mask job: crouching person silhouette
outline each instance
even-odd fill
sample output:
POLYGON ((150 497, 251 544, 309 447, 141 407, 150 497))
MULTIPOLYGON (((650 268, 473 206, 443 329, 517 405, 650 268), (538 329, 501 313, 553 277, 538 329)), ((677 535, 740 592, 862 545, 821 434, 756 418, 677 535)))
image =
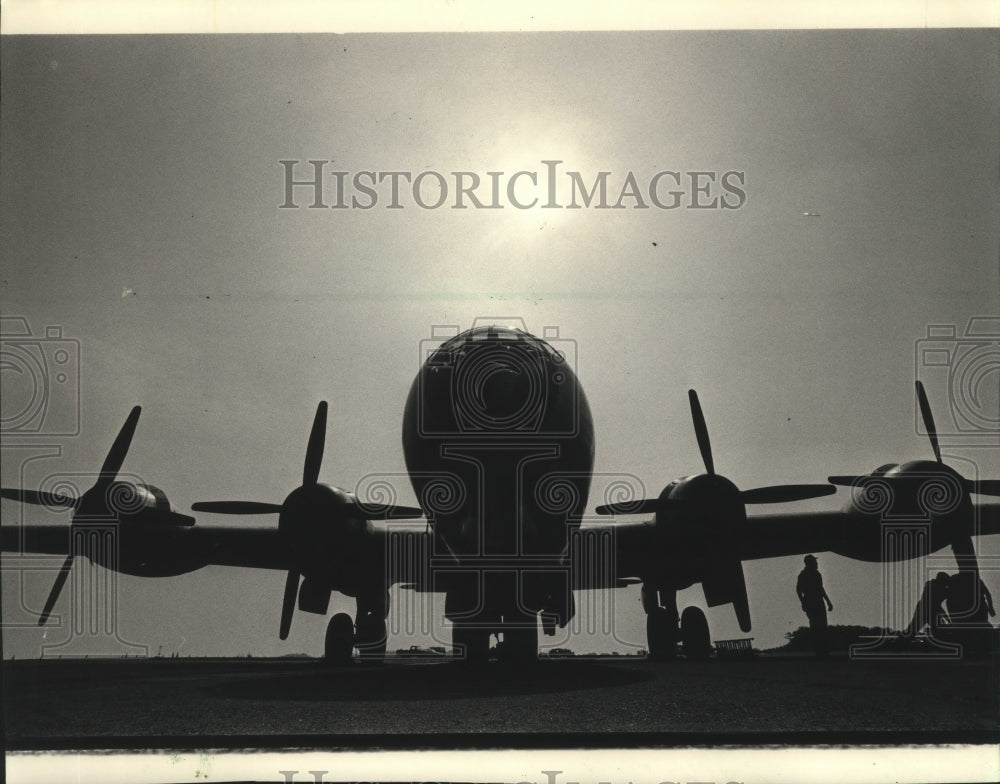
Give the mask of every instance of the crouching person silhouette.
POLYGON ((963 644, 964 651, 973 655, 981 655, 996 647, 997 634, 988 618, 995 617, 996 613, 990 592, 976 570, 960 570, 950 578, 947 594, 947 606, 951 625, 948 631, 954 640, 963 644))
POLYGON ((950 618, 943 604, 948 599, 951 580, 950 575, 944 572, 938 572, 934 578, 926 582, 921 596, 916 605, 912 619, 902 633, 906 636, 911 637, 922 631, 925 626, 930 626, 931 636, 939 640, 944 639, 946 627, 950 624, 950 618))

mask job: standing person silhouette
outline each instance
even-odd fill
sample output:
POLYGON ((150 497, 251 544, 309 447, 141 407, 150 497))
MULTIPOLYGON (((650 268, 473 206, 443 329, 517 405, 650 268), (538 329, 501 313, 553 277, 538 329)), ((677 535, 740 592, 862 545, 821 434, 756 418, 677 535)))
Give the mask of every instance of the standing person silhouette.
POLYGON ((827 611, 833 611, 833 606, 824 588, 821 574, 818 569, 816 556, 810 554, 804 557, 805 568, 799 573, 796 586, 796 593, 809 620, 812 640, 816 656, 822 658, 828 656, 827 611))

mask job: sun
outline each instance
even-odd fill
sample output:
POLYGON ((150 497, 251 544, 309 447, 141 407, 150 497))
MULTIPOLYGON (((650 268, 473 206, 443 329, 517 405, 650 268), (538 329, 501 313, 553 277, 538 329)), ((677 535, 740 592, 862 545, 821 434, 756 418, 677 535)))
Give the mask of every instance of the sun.
POLYGON ((524 241, 560 228, 580 210, 570 206, 581 201, 579 186, 574 177, 586 183, 593 176, 575 145, 549 138, 540 137, 527 141, 523 138, 498 140, 497 150, 503 150, 482 175, 480 191, 488 200, 489 208, 498 219, 490 233, 492 242, 502 243, 511 240, 524 241))

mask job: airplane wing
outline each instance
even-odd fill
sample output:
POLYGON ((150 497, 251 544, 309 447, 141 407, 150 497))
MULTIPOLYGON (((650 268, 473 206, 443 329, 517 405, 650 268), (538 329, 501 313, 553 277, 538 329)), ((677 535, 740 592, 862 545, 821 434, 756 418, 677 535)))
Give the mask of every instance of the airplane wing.
MULTIPOLYGON (((210 526, 199 524, 191 526, 145 526, 140 530, 123 530, 119 543, 119 557, 123 565, 147 564, 150 576, 177 574, 212 565, 266 569, 286 571, 295 565, 287 544, 275 527, 210 526)), ((410 526, 388 532, 377 529, 355 560, 363 567, 378 571, 389 567, 387 577, 391 583, 425 581, 432 548, 430 535, 425 529, 410 526)), ((71 526, 51 525, 10 525, 0 528, 0 551, 6 554, 43 555, 69 555, 71 526)))
POLYGON ((0 526, 0 551, 5 553, 22 554, 42 554, 67 555, 69 551, 69 526, 43 525, 0 526))
MULTIPOLYGON (((713 545, 714 538, 702 530, 681 525, 669 526, 660 536, 656 533, 653 519, 641 522, 583 526, 577 534, 579 544, 571 549, 575 588, 584 589, 615 587, 630 583, 629 579, 661 573, 676 559, 685 560, 685 553, 695 553, 713 545)), ((750 560, 836 550, 840 543, 849 541, 854 528, 848 515, 839 510, 807 513, 799 512, 753 516, 741 525, 729 551, 743 560, 750 560)))
MULTIPOLYGON (((745 525, 740 527, 738 548, 741 559, 748 560, 828 551, 850 554, 859 541, 878 539, 880 535, 878 517, 860 515, 839 511, 773 513, 749 517, 745 525)), ((1000 501, 974 502, 974 535, 1000 534, 1000 501)))
POLYGON ((626 587, 636 582, 635 578, 647 573, 647 566, 653 542, 653 524, 649 522, 606 524, 585 524, 572 534, 569 549, 569 558, 573 589, 585 590, 626 587))
MULTIPOLYGON (((653 521, 582 526, 578 534, 581 544, 571 548, 571 560, 574 570, 574 588, 616 587, 631 578, 658 572, 665 567, 662 556, 665 549, 673 553, 694 552, 706 545, 705 534, 695 528, 673 527, 662 537, 655 535, 653 521), (613 553, 613 577, 607 577, 609 570, 605 565, 610 557, 601 551, 613 553)), ((873 542, 877 546, 881 534, 878 519, 838 510, 808 512, 787 512, 753 515, 736 529, 731 552, 743 561, 831 551, 849 554, 860 542, 873 542)), ((986 501, 974 503, 976 535, 1000 534, 1000 502, 986 501)))
POLYGON ((978 535, 987 535, 1000 534, 1000 501, 989 501, 987 502, 978 502, 973 504, 976 516, 975 523, 978 535))
MULTIPOLYGON (((289 569, 290 555, 276 528, 245 528, 195 525, 191 527, 171 526, 149 527, 144 530, 123 532, 119 545, 122 564, 144 561, 154 562, 163 566, 159 573, 181 573, 205 566, 216 565, 282 570, 289 569)), ((0 527, 0 548, 4 553, 69 555, 71 543, 69 526, 47 525, 20 525, 0 527)))
POLYGON ((218 526, 195 526, 188 529, 175 529, 174 533, 179 536, 179 543, 191 548, 191 553, 209 565, 217 565, 282 570, 288 570, 291 560, 287 545, 280 539, 277 528, 242 528, 218 526))
MULTIPOLYGON (((807 553, 843 550, 846 545, 856 533, 856 526, 863 520, 839 510, 830 511, 773 513, 749 517, 738 533, 737 551, 743 561, 783 556, 802 555, 807 553)), ((872 521, 866 518, 864 522, 870 525, 872 521)))

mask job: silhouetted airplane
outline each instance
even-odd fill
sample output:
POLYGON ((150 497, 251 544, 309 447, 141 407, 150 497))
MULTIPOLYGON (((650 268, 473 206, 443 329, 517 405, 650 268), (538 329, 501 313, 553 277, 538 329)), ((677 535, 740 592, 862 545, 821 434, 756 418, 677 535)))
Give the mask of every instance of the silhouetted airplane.
MULTIPOLYGON (((665 487, 659 497, 597 507, 597 514, 656 514, 653 521, 616 527, 619 574, 640 576, 643 584, 643 603, 646 614, 650 654, 671 649, 677 626, 676 591, 701 581, 709 607, 732 602, 742 631, 750 631, 750 614, 741 561, 825 551, 868 562, 897 561, 923 556, 951 546, 960 568, 979 572, 971 537, 1000 532, 1000 503, 973 504, 969 493, 1000 495, 1000 481, 965 479, 941 461, 936 430, 922 383, 915 382, 920 411, 937 460, 883 465, 868 476, 829 476, 830 484, 853 487, 852 497, 843 510, 746 515, 745 504, 800 500, 830 493, 829 485, 780 486, 740 492, 729 480, 715 474, 707 430, 696 392, 689 390, 692 413, 706 473, 676 480, 665 487)), ((687 607, 679 622, 685 649, 707 656, 707 631, 704 615, 698 608, 687 607)))
MULTIPOLYGON (((318 405, 307 447, 302 482, 281 504, 238 501, 194 503, 194 511, 239 515, 278 514, 277 528, 206 527, 173 510, 160 489, 117 480, 141 412, 134 408, 110 450, 95 485, 78 500, 53 493, 3 489, 3 498, 73 510, 70 527, 14 526, 2 528, 3 551, 67 554, 38 622, 46 623, 76 555, 128 574, 144 576, 180 575, 211 564, 287 571, 279 632, 286 639, 295 609, 326 615, 332 590, 357 598, 356 619, 337 613, 329 623, 324 650, 330 660, 349 660, 353 647, 376 657, 385 652, 390 586, 445 593, 445 614, 452 624, 454 642, 470 659, 486 659, 492 633, 503 633, 505 655, 524 660, 538 656, 538 623, 548 635, 575 616, 574 590, 608 588, 641 582, 651 656, 671 656, 679 638, 688 657, 707 657, 711 644, 704 612, 691 606, 678 618, 675 591, 701 581, 710 607, 732 602, 742 630, 750 631, 750 613, 742 561, 826 550, 872 562, 904 556, 884 548, 879 488, 890 487, 893 503, 923 514, 932 534, 905 558, 952 546, 961 560, 972 552, 971 535, 1000 532, 997 504, 972 505, 969 492, 1000 494, 997 483, 970 483, 941 462, 935 434, 931 437, 938 460, 880 469, 868 477, 830 478, 857 488, 845 511, 746 516, 745 505, 800 500, 834 493, 832 485, 782 485, 743 491, 715 472, 707 430, 696 393, 689 394, 696 435, 707 473, 670 482, 657 498, 599 507, 599 514, 655 513, 654 519, 640 523, 581 526, 592 476, 595 434, 587 400, 572 368, 550 344, 517 328, 476 327, 448 340, 428 356, 412 384, 405 407, 402 438, 405 462, 420 508, 362 503, 351 492, 319 483, 326 428, 327 403, 318 405), (371 521, 426 516, 429 524, 421 530, 374 526, 371 521), (942 483, 958 491, 945 505, 937 489, 942 483), (118 539, 114 548, 102 540, 110 522, 118 539), (613 562, 613 570, 591 568, 601 560, 613 562), (989 521, 975 520, 986 509, 989 521)), ((917 386, 925 421, 933 434, 933 425, 921 386, 917 386)))

